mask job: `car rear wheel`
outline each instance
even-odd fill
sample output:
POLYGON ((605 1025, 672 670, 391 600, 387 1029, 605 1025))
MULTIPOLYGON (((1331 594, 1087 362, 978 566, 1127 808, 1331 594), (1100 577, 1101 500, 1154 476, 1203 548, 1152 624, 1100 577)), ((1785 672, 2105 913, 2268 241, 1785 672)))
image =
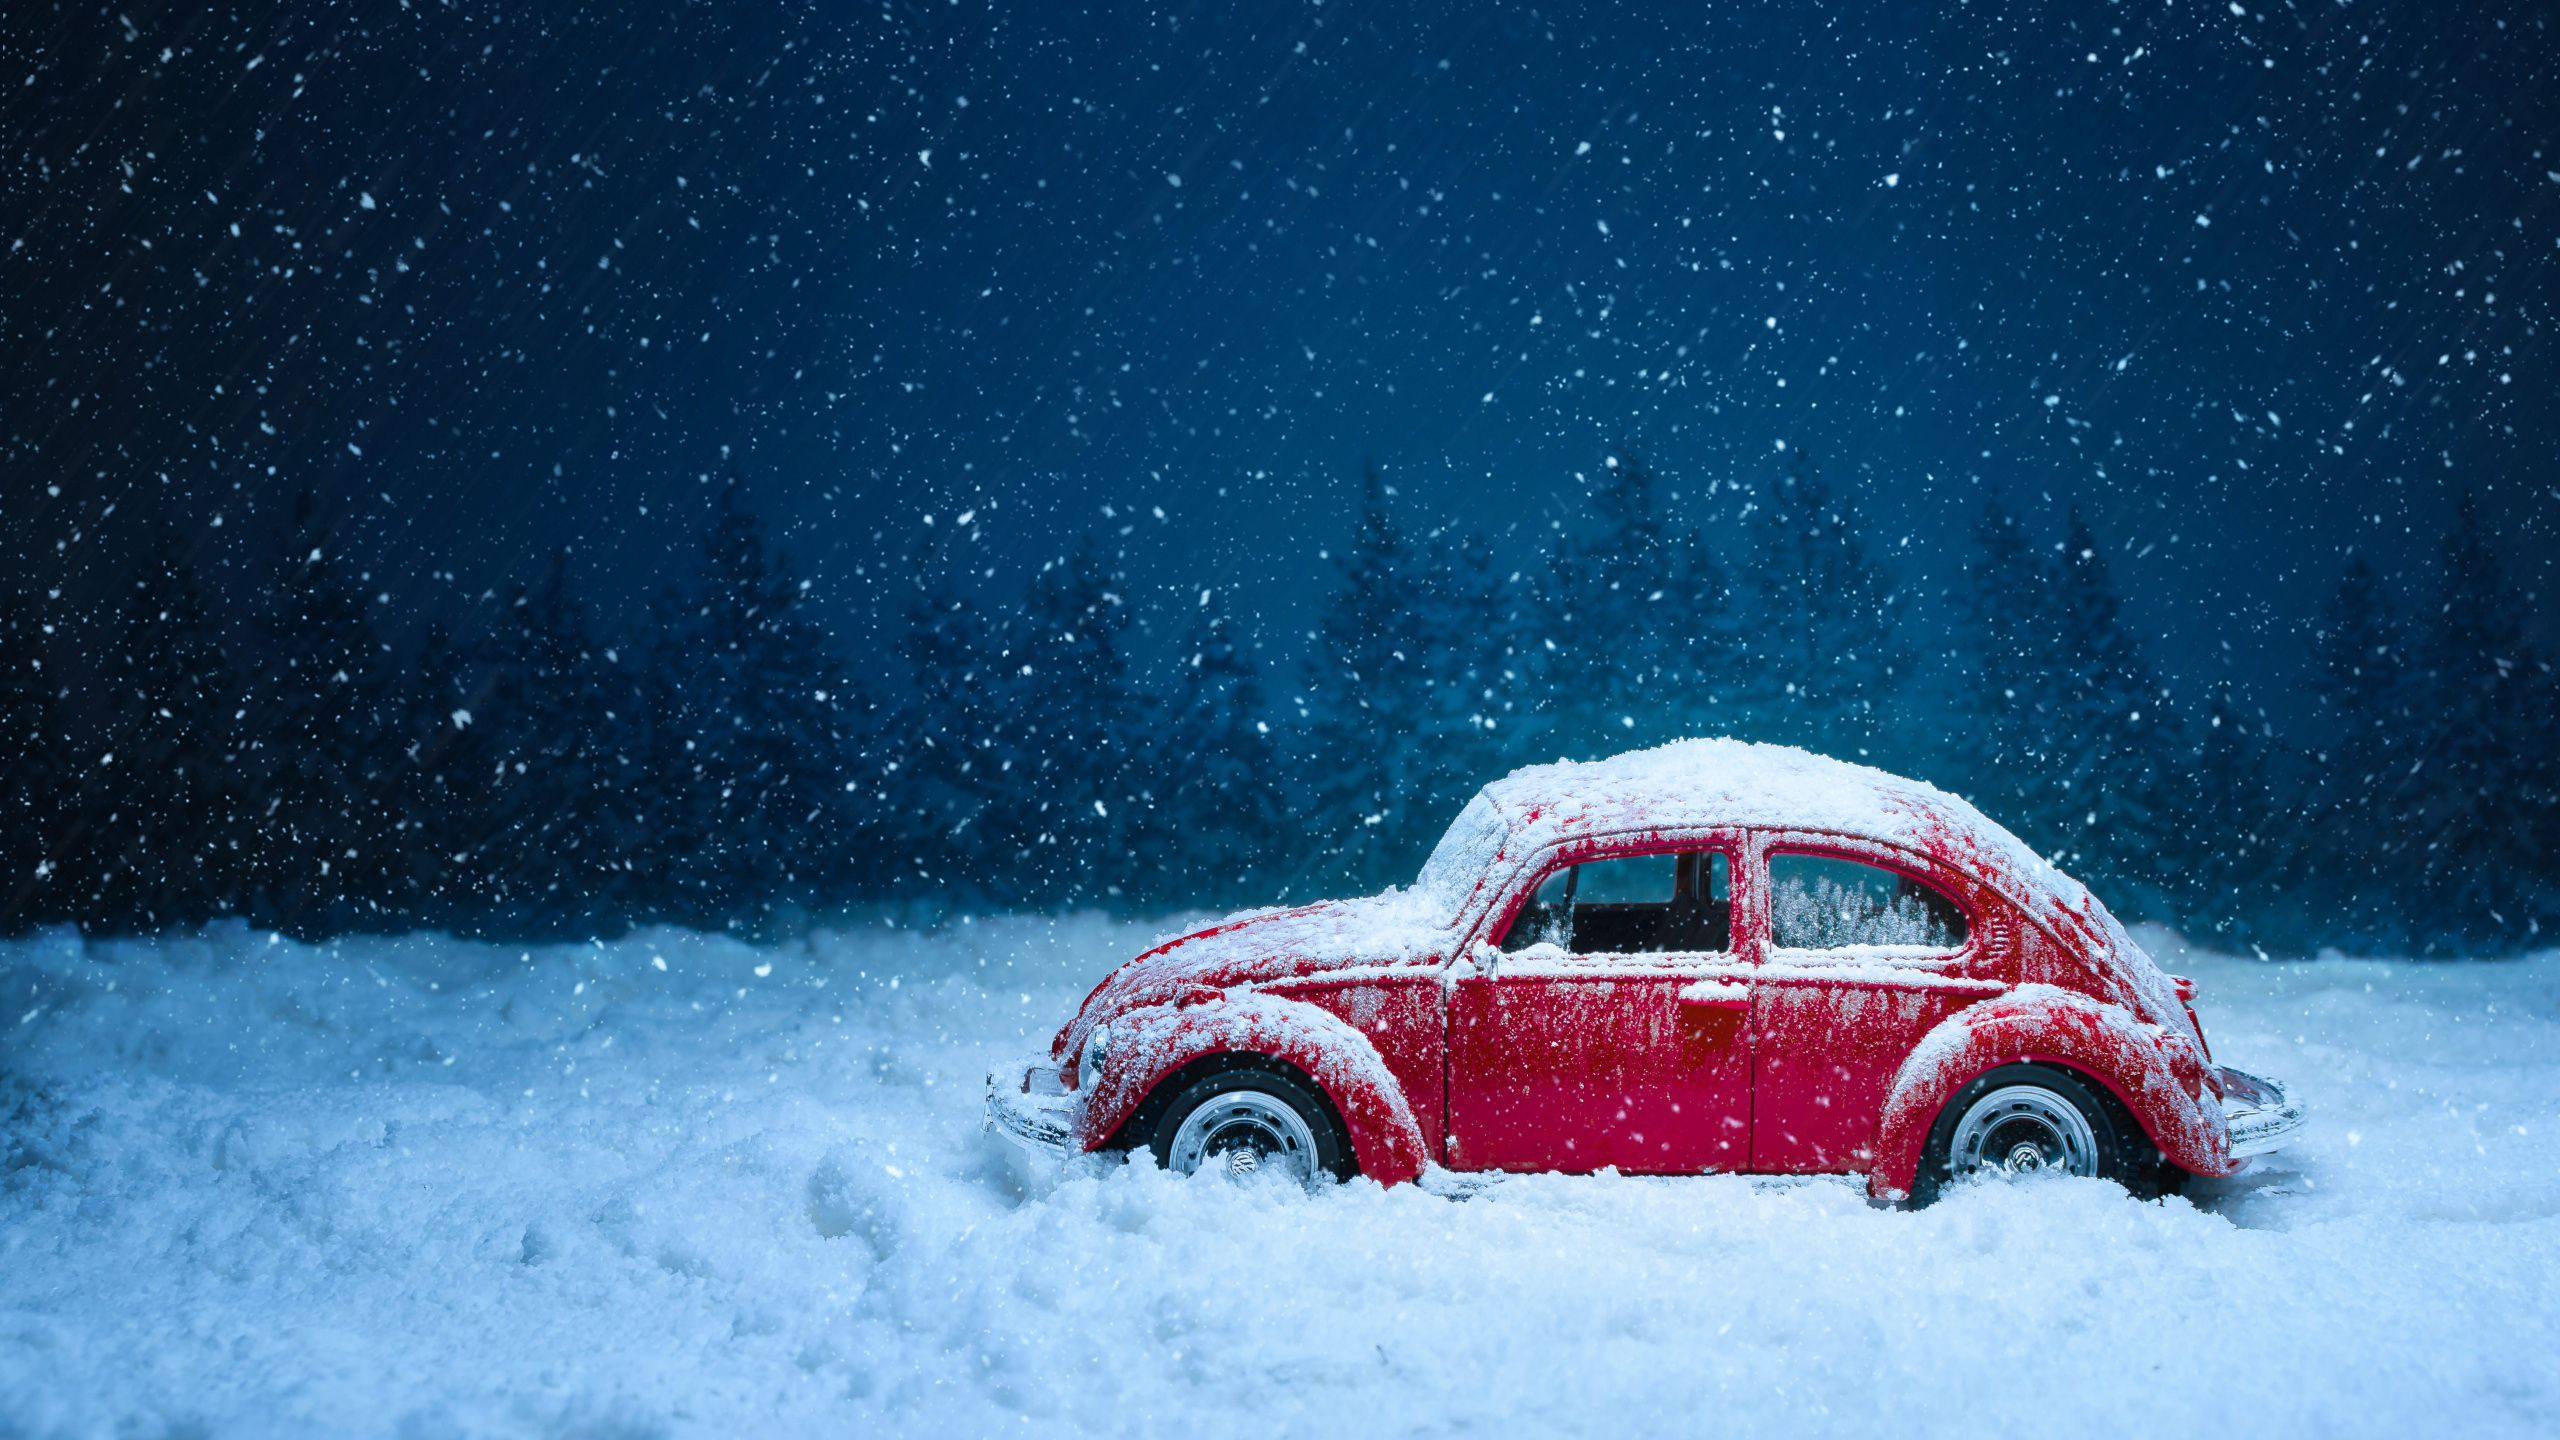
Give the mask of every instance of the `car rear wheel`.
POLYGON ((1151 1146, 1161 1165, 1185 1175, 1208 1169, 1237 1179, 1273 1171, 1304 1187, 1353 1173, 1350 1147, 1330 1109, 1310 1085, 1289 1074, 1259 1069, 1226 1071, 1194 1078, 1175 1094, 1156 1124, 1151 1146))
POLYGON ((2187 1174, 2158 1153, 2131 1114, 2112 1095, 2059 1069, 2027 1062, 1999 1067, 1966 1084, 1944 1107, 1933 1127, 1913 1189, 1914 1204, 1928 1204, 1951 1181, 1971 1176, 2015 1176, 2046 1171, 2116 1180, 2138 1199, 2151 1199, 2181 1189, 2187 1174))

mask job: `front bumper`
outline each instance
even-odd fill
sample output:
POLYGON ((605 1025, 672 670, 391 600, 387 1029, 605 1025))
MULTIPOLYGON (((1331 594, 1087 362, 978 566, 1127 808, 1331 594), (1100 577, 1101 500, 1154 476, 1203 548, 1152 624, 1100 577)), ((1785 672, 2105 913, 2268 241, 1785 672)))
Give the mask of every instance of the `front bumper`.
POLYGON ((2267 1153, 2283 1148, 2306 1121, 2304 1106, 2290 1098, 2281 1084, 2226 1067, 2219 1067, 2221 1101, 2229 1136, 2229 1155, 2235 1159, 2267 1153))
POLYGON ((1007 1064, 989 1075, 983 1127, 1034 1153, 1063 1159, 1073 1150, 1073 1113, 1076 1096, 1059 1085, 1057 1063, 1044 1053, 1007 1064))

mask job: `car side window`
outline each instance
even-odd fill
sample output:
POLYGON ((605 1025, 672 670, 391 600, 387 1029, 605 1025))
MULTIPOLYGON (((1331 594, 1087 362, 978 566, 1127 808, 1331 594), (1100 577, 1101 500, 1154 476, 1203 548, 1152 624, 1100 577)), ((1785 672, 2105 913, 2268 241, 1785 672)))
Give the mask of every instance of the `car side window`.
POLYGON ((1559 868, 1547 875, 1514 919, 1499 948, 1514 954, 1543 943, 1576 954, 1635 954, 1729 950, 1731 946, 1730 862, 1722 852, 1663 853, 1607 859, 1559 868))
POLYGON ((1876 947, 1944 952, 1961 948, 1967 937, 1967 923, 1961 909, 1937 890, 1919 879, 1879 867, 1828 856, 1783 853, 1770 856, 1772 943, 1782 949, 1823 950, 1876 947))

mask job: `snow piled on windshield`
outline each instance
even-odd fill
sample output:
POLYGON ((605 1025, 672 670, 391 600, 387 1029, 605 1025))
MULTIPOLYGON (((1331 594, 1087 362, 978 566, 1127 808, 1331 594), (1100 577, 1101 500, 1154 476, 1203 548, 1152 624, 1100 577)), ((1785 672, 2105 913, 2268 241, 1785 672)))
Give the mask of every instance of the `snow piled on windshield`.
POLYGON ((1451 924, 1485 881, 1503 852, 1510 825, 1484 793, 1480 791, 1462 810, 1425 861, 1412 890, 1439 916, 1442 927, 1451 924))
POLYGON ((2285 1080, 2315 1116, 2298 1146, 2188 1200, 2140 1206, 2106 1183, 2060 1179, 1969 1187, 1916 1214, 1872 1208, 1849 1181, 1516 1177, 1464 1202, 1358 1182, 1319 1195, 1091 1160, 1043 1167, 978 1130, 983 1076, 998 1060, 1037 1047, 1100 974, 1145 945, 1148 927, 1022 918, 832 935, 770 948, 669 930, 595 946, 499 947, 420 936, 306 946, 238 928, 156 943, 37 938, 0 949, 0 1434, 381 1435, 1696 1434, 1703 1415, 1730 1434, 2171 1434, 2245 1428, 2263 1435, 2549 1434, 2560 1417, 2560 1228, 2560 954, 2518 964, 2259 963, 2190 952, 2149 930, 2144 945, 2191 977, 2219 1060, 2285 1080))

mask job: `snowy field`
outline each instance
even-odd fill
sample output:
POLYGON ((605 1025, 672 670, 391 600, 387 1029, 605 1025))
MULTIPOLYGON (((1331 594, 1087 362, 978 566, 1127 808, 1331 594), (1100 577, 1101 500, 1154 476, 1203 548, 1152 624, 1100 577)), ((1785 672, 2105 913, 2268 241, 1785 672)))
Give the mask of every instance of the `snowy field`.
POLYGON ((2507 964, 2261 963, 2194 954, 2146 933, 2168 967, 2194 976, 2219 1057, 2291 1080, 2315 1112, 2300 1148, 2187 1200, 2141 1206, 2107 1183, 2066 1179, 1969 1187, 1923 1213, 1872 1209, 1850 1183, 1525 1177, 1464 1203, 1359 1182, 1317 1196, 1089 1161, 1057 1174, 979 1133, 982 1078, 993 1060, 1043 1042, 1092 983, 1155 927, 1012 919, 759 948, 684 932, 529 950, 416 937, 305 947, 236 928, 163 943, 86 943, 67 935, 0 946, 0 1436, 1352 1435, 2538 1435, 2560 1428, 2560 955, 2507 964))

